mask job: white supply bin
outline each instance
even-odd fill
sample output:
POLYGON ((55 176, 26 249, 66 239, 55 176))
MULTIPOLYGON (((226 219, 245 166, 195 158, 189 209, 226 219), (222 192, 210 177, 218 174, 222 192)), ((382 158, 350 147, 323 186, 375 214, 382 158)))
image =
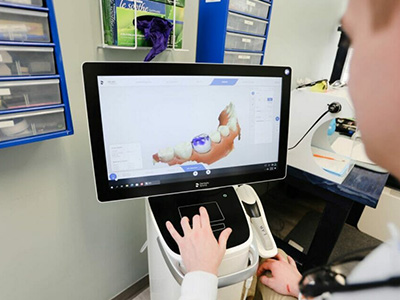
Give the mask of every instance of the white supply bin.
POLYGON ((229 9, 232 10, 243 13, 266 19, 268 16, 269 11, 271 4, 263 1, 255 0, 230 0, 229 3, 229 9))
POLYGON ((227 30, 233 31, 237 31, 247 33, 263 36, 265 35, 266 30, 268 22, 266 21, 261 20, 253 18, 230 12, 228 14, 227 30))
POLYGON ((224 59, 224 63, 231 64, 244 64, 259 65, 261 64, 262 54, 254 53, 239 52, 235 52, 225 51, 224 59))
POLYGON ((61 102, 60 88, 58 79, 53 79, 51 80, 34 80, 12 81, 0 81, 0 110, 6 110, 49 105, 60 104, 61 102))
POLYGON ((12 46, 0 46, 0 76, 18 76, 41 75, 52 75, 56 73, 54 55, 54 49, 51 47, 34 47, 12 46))
POLYGON ((11 41, 38 42, 50 42, 50 34, 48 22, 48 14, 47 12, 19 9, 4 7, 0 7, 0 40, 11 41))
POLYGON ((27 137, 32 136, 49 133, 61 131, 65 130, 66 128, 64 113, 64 108, 57 108, 55 109, 51 109, 29 112, 17 113, 13 113, 0 115, 0 141, 13 140, 17 138, 27 137))
POLYGON ((262 51, 264 46, 265 38, 258 37, 240 34, 232 33, 228 32, 226 36, 225 47, 225 49, 247 50, 254 51, 262 51))

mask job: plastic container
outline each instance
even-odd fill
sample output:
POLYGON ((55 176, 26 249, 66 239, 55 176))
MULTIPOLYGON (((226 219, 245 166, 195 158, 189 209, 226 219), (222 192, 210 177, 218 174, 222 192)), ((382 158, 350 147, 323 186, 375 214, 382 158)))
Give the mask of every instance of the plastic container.
POLYGON ((41 42, 50 42, 50 34, 48 20, 48 13, 30 10, 17 9, 4 7, 0 7, 0 40, 11 41, 41 42))
POLYGON ((59 83, 59 79, 55 79, 51 80, 38 80, 16 81, 0 81, 0 110, 6 110, 40 106, 52 105, 61 103, 61 99, 59 83))
POLYGON ((11 46, 0 46, 0 76, 18 76, 41 75, 52 75, 56 73, 54 57, 54 49, 51 47, 33 47, 11 46))
POLYGON ((229 3, 229 9, 232 10, 243 13, 266 19, 268 17, 268 13, 270 8, 270 4, 262 1, 254 0, 230 0, 229 3))
POLYGON ((247 33, 264 36, 266 31, 266 29, 268 22, 266 21, 260 20, 234 13, 230 12, 228 14, 227 30, 236 31, 247 33))
POLYGON ((231 33, 227 32, 226 36, 225 45, 225 49, 245 50, 256 51, 262 51, 264 46, 265 38, 251 36, 247 35, 231 33))
POLYGON ((259 65, 261 64, 262 54, 255 53, 251 53, 235 52, 225 51, 224 59, 224 63, 229 64, 244 64, 259 65))
POLYGON ((34 6, 42 7, 43 5, 43 1, 41 0, 0 0, 0 4, 1 2, 17 4, 21 5, 34 6))
POLYGON ((66 129, 64 113, 64 108, 58 108, 56 109, 50 109, 30 112, 0 115, 0 141, 10 140, 25 137, 61 131, 66 129))

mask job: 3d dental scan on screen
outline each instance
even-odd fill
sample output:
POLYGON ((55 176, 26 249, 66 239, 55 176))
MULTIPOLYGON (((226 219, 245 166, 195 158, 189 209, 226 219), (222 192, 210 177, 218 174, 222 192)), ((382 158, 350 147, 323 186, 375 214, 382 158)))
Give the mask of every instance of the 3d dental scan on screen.
POLYGON ((258 265, 258 257, 273 257, 277 252, 276 245, 270 232, 262 205, 254 189, 246 184, 285 178, 286 166, 291 69, 286 67, 157 63, 93 63, 84 63, 83 69, 95 179, 98 199, 102 202, 146 197, 146 208, 149 268, 151 299, 178 299, 185 270, 180 257, 178 247, 165 226, 166 221, 170 221, 181 235, 180 220, 184 215, 192 219, 202 205, 208 210, 212 229, 216 238, 225 228, 232 227, 232 233, 228 241, 227 250, 219 270, 218 299, 240 299, 243 282, 254 274, 258 265))

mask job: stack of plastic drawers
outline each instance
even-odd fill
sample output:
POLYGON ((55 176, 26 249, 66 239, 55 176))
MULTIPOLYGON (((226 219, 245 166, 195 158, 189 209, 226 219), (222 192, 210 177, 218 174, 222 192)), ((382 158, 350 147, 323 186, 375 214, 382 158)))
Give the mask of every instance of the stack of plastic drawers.
POLYGON ((269 21, 272 0, 222 0, 217 3, 205 0, 200 0, 199 22, 197 52, 197 62, 212 62, 236 64, 262 64, 265 47, 268 33, 269 21))
POLYGON ((73 130, 59 45, 52 1, 34 0, 0 0, 0 148, 28 143, 72 134, 73 130))
POLYGON ((225 42, 225 48, 224 63, 251 64, 261 64, 266 37, 265 36, 268 22, 267 20, 270 7, 269 3, 263 1, 253 0, 249 1, 237 0, 230 0, 227 25, 227 32, 225 42))

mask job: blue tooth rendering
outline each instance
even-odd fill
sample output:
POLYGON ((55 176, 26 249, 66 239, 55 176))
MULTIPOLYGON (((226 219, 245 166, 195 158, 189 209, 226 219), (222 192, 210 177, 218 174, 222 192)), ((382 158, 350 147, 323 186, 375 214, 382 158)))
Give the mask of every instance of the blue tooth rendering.
POLYGON ((192 146, 194 150, 198 153, 206 153, 210 151, 211 149, 211 140, 208 134, 201 134, 192 139, 192 146))

